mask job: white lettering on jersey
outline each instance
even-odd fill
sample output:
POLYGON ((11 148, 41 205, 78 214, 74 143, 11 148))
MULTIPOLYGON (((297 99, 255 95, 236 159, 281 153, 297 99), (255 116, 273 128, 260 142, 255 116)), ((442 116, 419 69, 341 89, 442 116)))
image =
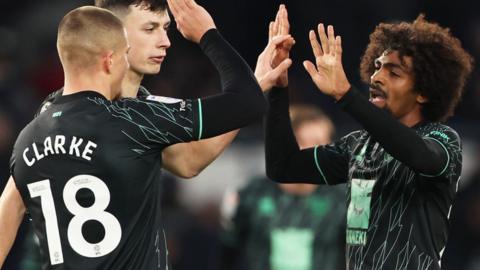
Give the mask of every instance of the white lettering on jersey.
POLYGON ((35 159, 29 160, 28 159, 26 154, 29 150, 29 148, 26 148, 23 153, 23 157, 26 164, 30 167, 34 164, 36 160, 35 159))
POLYGON ((98 147, 96 146, 98 145, 90 141, 88 141, 87 145, 86 145, 82 155, 82 159, 83 158, 89 161, 91 160, 91 156, 88 156, 89 154, 91 155, 93 152, 92 146, 94 148, 98 147))
POLYGON ((44 142, 44 155, 47 156, 48 156, 50 152, 50 154, 55 154, 52 146, 52 142, 51 137, 47 137, 44 142))
POLYGON ((80 138, 77 141, 77 137, 73 136, 70 146, 69 150, 69 154, 72 155, 73 155, 73 151, 75 150, 75 155, 78 157, 80 157, 80 153, 79 146, 82 144, 83 140, 84 139, 80 138))
POLYGON ((65 143, 65 136, 61 135, 57 135, 55 138, 55 143, 54 141, 55 148, 55 152, 56 154, 60 154, 60 149, 63 154, 65 154, 66 153, 65 148, 63 146, 65 143))
MULTIPOLYGON (((26 164, 30 167, 34 165, 38 161, 46 157, 54 155, 63 154, 67 154, 67 151, 65 149, 66 137, 62 135, 56 135, 53 140, 51 136, 45 137, 43 144, 32 143, 33 155, 30 151, 30 149, 28 146, 23 152, 23 158, 26 164), (43 146, 43 151, 39 150, 43 146)), ((80 157, 88 161, 91 161, 93 152, 98 145, 94 142, 73 136, 70 142, 68 154, 73 156, 80 157), (82 144, 85 140, 87 142, 83 148, 82 144)))
POLYGON ((32 145, 33 149, 35 154, 36 160, 40 160, 45 157, 44 156, 44 155, 39 153, 39 152, 35 143, 33 144, 32 145))

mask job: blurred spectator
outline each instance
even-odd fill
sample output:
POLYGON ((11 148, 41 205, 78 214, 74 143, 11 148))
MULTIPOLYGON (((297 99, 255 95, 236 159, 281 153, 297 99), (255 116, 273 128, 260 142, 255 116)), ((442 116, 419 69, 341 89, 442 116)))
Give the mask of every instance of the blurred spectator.
MULTIPOLYGON (((276 184, 265 177, 253 180, 244 188, 237 193, 227 194, 223 206, 223 211, 225 219, 222 224, 224 229, 221 240, 223 245, 222 260, 222 269, 241 269, 258 270, 262 269, 283 270, 311 270, 315 269, 336 270, 345 268, 344 252, 345 246, 346 186, 340 185, 333 187, 326 187, 308 184, 276 184)), ((290 110, 293 129, 298 141, 300 148, 307 148, 328 143, 332 141, 334 128, 330 120, 320 111, 314 107, 304 106, 292 106, 290 110)))

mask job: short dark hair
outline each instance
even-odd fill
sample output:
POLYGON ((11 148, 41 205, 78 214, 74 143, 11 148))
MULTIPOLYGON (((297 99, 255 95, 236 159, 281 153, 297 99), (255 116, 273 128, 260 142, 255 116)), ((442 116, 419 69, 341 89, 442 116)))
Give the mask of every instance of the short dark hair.
POLYGON ((168 7, 166 0, 95 0, 95 6, 111 10, 120 9, 127 9, 131 6, 140 6, 151 11, 165 11, 168 7))
POLYGON ((429 100, 422 107, 422 116, 430 121, 444 121, 453 115, 455 108, 461 99, 466 81, 471 73, 473 65, 473 58, 463 49, 459 40, 453 36, 448 28, 444 28, 435 23, 426 21, 422 13, 411 23, 404 22, 398 23, 380 23, 370 36, 370 42, 361 60, 360 71, 363 82, 370 83, 370 76, 375 72, 375 59, 379 57, 386 51, 398 51, 402 60, 405 55, 413 58, 414 90, 429 100))

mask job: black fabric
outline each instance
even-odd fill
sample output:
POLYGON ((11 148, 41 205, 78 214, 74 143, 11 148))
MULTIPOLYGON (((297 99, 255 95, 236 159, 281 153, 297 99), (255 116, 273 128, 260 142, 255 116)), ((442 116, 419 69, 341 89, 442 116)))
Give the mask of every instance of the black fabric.
POLYGON ((395 158, 416 171, 424 174, 433 175, 439 174, 444 168, 448 158, 445 149, 438 142, 420 137, 414 130, 404 125, 398 121, 390 114, 385 111, 380 109, 372 104, 366 99, 354 88, 351 88, 338 102, 346 112, 350 114, 355 119, 370 133, 375 140, 379 142, 386 151, 395 158))
MULTIPOLYGON (((198 127, 197 103, 187 100, 177 103, 169 104, 143 98, 109 101, 96 92, 86 91, 75 94, 57 97, 54 102, 22 131, 14 147, 14 165, 11 172, 31 217, 44 254, 43 261, 44 269, 166 269, 167 255, 160 213, 161 198, 158 177, 161 165, 161 149, 174 143, 194 140, 198 127), (102 254, 104 247, 98 247, 99 257, 88 258, 78 253, 73 247, 78 240, 72 240, 67 235, 73 218, 80 214, 71 212, 67 205, 78 204, 87 208, 101 199, 107 202, 107 209, 88 210, 89 217, 93 220, 106 218, 101 216, 95 216, 99 211, 109 213, 119 222, 122 232, 120 241, 113 251, 102 254), (58 230, 64 262, 52 266, 47 241, 46 225, 42 203, 52 200, 44 196, 34 196, 34 190, 44 190, 51 192, 57 221, 49 224, 58 224, 58 230), (84 183, 86 187, 78 191, 74 197, 63 194, 68 182, 75 185, 84 183), (108 188, 108 195, 100 189, 90 177, 99 178, 108 188), (82 141, 78 147, 73 146, 75 141, 82 141), (81 176, 81 179, 71 182, 75 176, 81 176), (40 182, 45 180, 49 182, 49 187, 40 182), (95 190, 100 193, 95 194, 87 189, 95 190), (91 152, 87 151, 89 142, 91 152)), ((97 244, 104 230, 108 231, 112 229, 111 221, 104 227, 97 222, 84 222, 81 232, 76 232, 76 238, 83 238, 97 244)), ((48 206, 48 210, 51 214, 52 208, 48 206)))
POLYGON ((289 124, 288 113, 288 93, 283 89, 275 89, 270 95, 270 110, 267 117, 267 136, 266 141, 267 171, 272 180, 282 182, 292 179, 297 175, 307 178, 305 182, 324 184, 348 183, 348 197, 346 242, 347 246, 347 268, 356 270, 391 269, 419 269, 438 270, 441 252, 445 245, 449 229, 449 210, 454 199, 462 165, 462 151, 460 138, 454 130, 440 123, 420 123, 410 129, 398 124, 393 117, 385 116, 386 112, 376 109, 353 90, 339 102, 345 110, 353 115, 368 130, 359 130, 346 135, 335 143, 304 150, 299 150, 289 124), (433 162, 435 165, 425 165, 419 158, 433 162))
MULTIPOLYGON (((448 161, 448 153, 438 140, 433 140, 428 137, 421 137, 412 129, 402 124, 386 112, 376 107, 363 97, 356 89, 352 88, 338 103, 343 109, 364 126, 371 136, 382 145, 389 154, 417 172, 427 175, 437 175, 443 171, 448 161)), ((269 95, 270 108, 266 123, 266 149, 267 175, 273 179, 290 181, 297 178, 310 183, 315 182, 314 178, 318 177, 318 169, 314 163, 308 162, 314 155, 314 148, 300 151, 289 122, 288 105, 288 89, 273 89, 269 95)), ((347 176, 341 172, 347 168, 346 163, 338 165, 345 156, 340 156, 328 167, 338 169, 328 175, 332 183, 336 183, 347 176)), ((320 155, 325 154, 319 150, 320 155)), ((331 162, 321 159, 325 162, 331 162)))
POLYGON ((314 148, 305 149, 301 151, 297 143, 291 127, 288 108, 289 104, 288 89, 284 88, 274 88, 270 92, 268 96, 270 103, 269 110, 266 119, 266 137, 265 141, 266 171, 269 178, 281 183, 302 183, 325 184, 334 184, 345 183, 347 179, 347 158, 342 150, 338 149, 345 146, 345 142, 341 141, 337 144, 322 146, 320 147, 326 151, 318 151, 314 148), (322 159, 322 165, 330 169, 320 172, 315 161, 315 153, 322 155, 324 154, 329 156, 322 159))
MULTIPOLYGON (((265 110, 266 102, 251 71, 240 56, 232 49, 216 30, 208 32, 202 40, 202 47, 219 70, 225 93, 205 100, 181 100, 150 95, 137 98, 126 98, 111 102, 95 91, 85 91, 63 96, 61 90, 52 93, 42 105, 38 116, 21 132, 15 144, 11 162, 11 173, 30 214, 44 254, 43 269, 168 269, 166 245, 160 214, 161 197, 158 177, 161 165, 161 150, 170 145, 218 135, 241 127, 260 117, 265 110), (104 213, 110 213, 121 226, 121 239, 111 252, 99 244, 103 235, 114 228, 110 222, 102 225, 98 222, 87 221, 86 216, 93 220, 107 219, 104 213), (45 213, 56 217, 56 222, 50 219, 49 224, 57 224, 59 237, 63 254, 63 262, 59 261, 60 256, 58 248, 50 257, 48 239, 52 240, 52 235, 47 236, 45 213), (68 235, 75 216, 81 216, 81 231, 76 231, 73 240, 68 235), (80 248, 85 252, 94 252, 94 256, 80 254, 75 248, 81 238, 96 245, 80 248), (63 194, 66 185, 86 185, 72 196, 63 194), (72 203, 88 209, 83 211, 71 210, 72 203), (106 185, 108 194, 100 189, 97 178, 106 185), (99 211, 96 201, 108 202, 99 211), (51 206, 42 206, 45 201, 53 203, 55 212, 51 206), (244 112, 243 103, 248 104, 250 111, 244 112), (97 210, 90 209, 91 205, 97 205, 97 210), (39 190, 44 193, 35 195, 39 190), (99 192, 95 194, 87 189, 99 192)), ((147 93, 140 88, 139 95, 147 93)))
POLYGON ((203 117, 204 121, 203 125, 205 129, 201 138, 221 134, 236 127, 242 127, 251 123, 256 120, 260 120, 262 115, 266 112, 267 103, 253 73, 248 65, 220 34, 216 29, 211 29, 201 39, 200 46, 204 52, 209 58, 216 68, 220 76, 223 92, 222 94, 202 99, 203 117), (230 115, 230 121, 224 121, 218 115, 230 115))

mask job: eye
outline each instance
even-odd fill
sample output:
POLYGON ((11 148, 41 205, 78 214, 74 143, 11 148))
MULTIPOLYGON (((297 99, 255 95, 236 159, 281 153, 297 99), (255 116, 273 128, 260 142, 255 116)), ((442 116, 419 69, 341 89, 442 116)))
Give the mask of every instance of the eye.
POLYGON ((390 73, 391 76, 395 77, 399 77, 401 76, 397 73, 392 71, 390 73))
POLYGON ((151 28, 147 28, 144 30, 148 33, 150 33, 154 31, 154 29, 152 26, 151 28))

